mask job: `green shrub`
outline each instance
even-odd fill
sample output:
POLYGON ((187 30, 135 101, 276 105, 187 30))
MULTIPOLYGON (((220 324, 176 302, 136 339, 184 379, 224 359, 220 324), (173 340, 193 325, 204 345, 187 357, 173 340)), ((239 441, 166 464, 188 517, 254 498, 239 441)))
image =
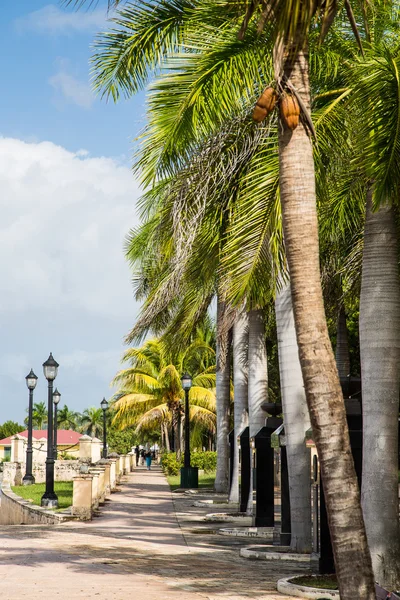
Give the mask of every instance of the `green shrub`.
POLYGON ((178 475, 181 467, 183 464, 182 460, 178 461, 176 457, 176 453, 163 453, 161 459, 161 465, 163 470, 166 475, 178 475))
MULTIPOLYGON (((206 472, 212 472, 216 470, 216 465, 217 461, 216 452, 206 451, 208 452, 195 452, 191 453, 191 466, 204 470, 206 472)), ((161 459, 161 465, 165 474, 169 476, 174 475, 178 475, 183 464, 183 458, 184 454, 182 451, 182 456, 180 461, 177 460, 176 453, 163 453, 161 459)))
POLYGON ((210 451, 204 452, 193 452, 191 455, 191 466, 196 467, 205 471, 206 472, 211 472, 216 470, 217 462, 217 456, 216 452, 210 451))
POLYGON ((78 460, 78 457, 72 455, 65 452, 66 453, 62 452, 60 454, 60 459, 63 460, 78 460))

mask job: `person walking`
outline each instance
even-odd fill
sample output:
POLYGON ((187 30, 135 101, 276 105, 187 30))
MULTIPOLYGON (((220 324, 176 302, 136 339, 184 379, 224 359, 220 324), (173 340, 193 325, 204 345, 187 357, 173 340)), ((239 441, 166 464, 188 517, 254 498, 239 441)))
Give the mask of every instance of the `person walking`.
POLYGON ((146 462, 147 470, 150 470, 151 469, 152 457, 152 453, 149 451, 147 451, 145 456, 146 462))
POLYGON ((136 465, 137 467, 139 463, 139 459, 140 453, 139 446, 136 446, 135 449, 136 465))

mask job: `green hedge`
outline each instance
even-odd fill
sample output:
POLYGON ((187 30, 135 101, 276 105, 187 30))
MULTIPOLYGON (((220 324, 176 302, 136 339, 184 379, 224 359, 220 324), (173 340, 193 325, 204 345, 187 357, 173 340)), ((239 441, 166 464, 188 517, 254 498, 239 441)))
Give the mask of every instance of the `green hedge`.
MULTIPOLYGON (((216 452, 206 451, 208 452, 195 452, 191 453, 191 466, 204 470, 206 472, 211 472, 216 470, 217 459, 216 452)), ((183 453, 180 461, 177 460, 176 453, 164 453, 161 458, 161 464, 164 472, 168 475, 178 475, 183 464, 183 453)))

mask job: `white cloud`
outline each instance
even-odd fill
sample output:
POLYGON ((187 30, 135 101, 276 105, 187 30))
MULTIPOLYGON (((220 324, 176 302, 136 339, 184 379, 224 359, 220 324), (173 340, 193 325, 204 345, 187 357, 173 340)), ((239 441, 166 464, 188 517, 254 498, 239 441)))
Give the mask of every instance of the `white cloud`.
POLYGON ((104 375, 104 365, 111 365, 114 370, 118 368, 122 355, 122 351, 112 350, 87 352, 89 351, 79 349, 66 354, 62 354, 57 359, 63 366, 71 372, 77 373, 81 372, 85 374, 85 376, 93 376, 93 374, 100 376, 104 375))
POLYGON ((73 315, 102 316, 106 318, 117 318, 134 313, 129 269, 123 255, 123 240, 129 229, 136 224, 135 201, 139 193, 129 168, 112 159, 103 157, 93 158, 80 151, 73 153, 50 142, 28 143, 16 139, 0 138, 0 205, 2 217, 0 221, 0 317, 3 321, 9 315, 38 310, 65 314, 65 320, 73 315))
POLYGON ((65 34, 76 32, 97 31, 105 26, 106 18, 106 14, 104 10, 99 9, 86 12, 82 11, 68 12, 62 10, 54 4, 50 4, 38 10, 30 13, 16 20, 17 31, 22 32, 29 30, 37 31, 39 33, 65 34))
POLYGON ((92 92, 89 84, 79 80, 64 70, 63 69, 49 79, 50 84, 66 101, 87 109, 91 107, 95 99, 94 95, 92 92))

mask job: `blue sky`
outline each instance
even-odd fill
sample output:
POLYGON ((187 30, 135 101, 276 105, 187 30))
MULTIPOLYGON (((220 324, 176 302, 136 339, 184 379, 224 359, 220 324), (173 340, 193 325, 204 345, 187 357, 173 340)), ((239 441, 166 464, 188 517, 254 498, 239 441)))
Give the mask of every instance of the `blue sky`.
POLYGON ((78 12, 61 8, 60 4, 37 0, 20 0, 3 5, 0 26, 0 67, 3 84, 3 92, 0 96, 0 128, 2 135, 33 140, 50 140, 72 151, 83 148, 96 155, 131 157, 132 141, 143 125, 144 105, 144 92, 130 101, 121 100, 116 106, 113 102, 102 101, 90 92, 89 73, 90 46, 97 31, 106 27, 105 10, 99 3, 96 10, 78 12), (62 18, 66 14, 70 19, 62 18))
POLYGON ((105 28, 105 8, 100 3, 95 11, 78 13, 60 8, 60 4, 31 0, 19 0, 3 5, 0 26, 0 69, 2 80, 0 101, 0 324, 2 335, 0 350, 0 423, 8 419, 23 421, 28 395, 24 379, 31 366, 39 377, 35 401, 46 400, 46 386, 41 367, 51 350, 61 366, 56 383, 62 395, 61 401, 76 410, 99 404, 103 396, 110 397, 109 383, 119 366, 124 337, 134 322, 138 309, 132 294, 129 270, 123 255, 124 238, 130 228, 138 224, 135 204, 140 192, 130 170, 133 139, 144 125, 144 93, 129 101, 108 104, 93 96, 89 83, 90 48, 95 32, 105 28))

